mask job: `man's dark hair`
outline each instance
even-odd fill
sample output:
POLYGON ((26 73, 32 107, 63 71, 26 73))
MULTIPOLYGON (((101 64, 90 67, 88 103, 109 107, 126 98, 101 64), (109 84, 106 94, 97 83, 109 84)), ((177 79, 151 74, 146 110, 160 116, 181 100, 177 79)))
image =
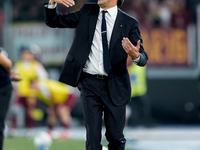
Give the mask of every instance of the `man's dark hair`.
POLYGON ((118 0, 117 2, 117 6, 122 6, 122 4, 123 4, 125 0, 118 0))

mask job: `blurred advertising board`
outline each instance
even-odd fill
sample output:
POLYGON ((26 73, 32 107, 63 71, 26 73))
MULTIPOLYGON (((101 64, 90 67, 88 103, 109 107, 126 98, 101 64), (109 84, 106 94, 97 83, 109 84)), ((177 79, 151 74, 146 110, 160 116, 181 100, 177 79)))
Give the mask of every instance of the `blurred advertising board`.
POLYGON ((199 74, 198 70, 197 55, 196 29, 196 25, 189 25, 187 29, 161 28, 155 28, 149 29, 145 28, 141 28, 141 34, 144 41, 144 49, 147 51, 149 58, 147 66, 147 77, 152 79, 157 79, 162 78, 166 79, 179 78, 196 78, 199 74))
POLYGON ((64 62, 65 58, 73 40, 74 30, 70 29, 66 30, 67 29, 53 29, 48 27, 43 23, 29 23, 25 22, 27 23, 17 23, 13 24, 9 27, 8 27, 7 31, 9 31, 10 42, 10 49, 12 49, 12 53, 10 52, 12 56, 12 61, 16 61, 20 59, 20 54, 22 47, 29 48, 34 44, 39 46, 40 48, 40 52, 37 57, 44 65, 60 65, 64 62))
POLYGON ((147 30, 143 29, 141 32, 144 42, 144 47, 147 52, 149 57, 148 64, 149 67, 187 67, 191 66, 195 62, 192 62, 194 54, 193 53, 189 51, 188 44, 187 35, 187 31, 182 29, 164 29, 154 28, 156 29, 147 30))

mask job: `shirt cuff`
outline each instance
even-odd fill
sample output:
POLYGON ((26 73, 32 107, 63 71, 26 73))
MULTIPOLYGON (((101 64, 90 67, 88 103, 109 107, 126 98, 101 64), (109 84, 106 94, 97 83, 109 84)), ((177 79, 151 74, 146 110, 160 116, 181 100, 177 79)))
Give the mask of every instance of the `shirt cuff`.
POLYGON ((55 5, 50 5, 50 0, 48 6, 47 4, 48 9, 55 9, 57 5, 57 3, 53 4, 55 5))
POLYGON ((140 59, 140 54, 139 57, 135 59, 132 59, 135 64, 139 63, 140 59))

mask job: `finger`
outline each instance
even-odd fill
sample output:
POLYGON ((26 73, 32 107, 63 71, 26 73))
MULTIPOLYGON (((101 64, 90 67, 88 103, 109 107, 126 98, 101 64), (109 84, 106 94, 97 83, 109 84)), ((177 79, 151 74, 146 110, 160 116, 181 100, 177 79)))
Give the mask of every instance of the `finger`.
POLYGON ((127 46, 127 48, 131 49, 129 50, 134 50, 135 48, 135 47, 128 38, 125 38, 125 42, 127 46))
POLYGON ((137 45, 138 46, 136 46, 139 51, 140 47, 140 40, 138 40, 137 45))
POLYGON ((125 40, 125 43, 131 47, 133 46, 133 45, 128 38, 123 39, 125 40))
MULTIPOLYGON (((73 6, 75 4, 73 0, 71 0, 67 2, 71 5, 69 6, 73 6)), ((66 1, 68 0, 64 0, 66 1)))
POLYGON ((70 7, 71 5, 68 1, 62 0, 62 4, 66 6, 66 7, 70 7))
POLYGON ((61 5, 62 4, 67 7, 71 6, 64 1, 61 1, 61 5))
POLYGON ((122 46, 125 51, 128 52, 128 50, 123 40, 122 42, 122 46))
POLYGON ((122 41, 122 46, 125 50, 126 49, 124 41, 122 41))
POLYGON ((123 38, 124 43, 127 44, 128 44, 128 38, 123 38))
MULTIPOLYGON (((75 4, 74 0, 71 0, 67 2, 71 5, 70 6, 76 5, 75 4)), ((64 0, 66 1, 68 0, 64 0)))
POLYGON ((62 4, 66 6, 67 7, 73 6, 75 4, 73 0, 70 1, 66 0, 61 0, 62 4))
POLYGON ((126 52, 127 51, 129 50, 129 47, 126 41, 124 39, 122 42, 122 45, 126 52))
POLYGON ((129 45, 127 38, 123 38, 123 41, 122 41, 127 48, 129 45))

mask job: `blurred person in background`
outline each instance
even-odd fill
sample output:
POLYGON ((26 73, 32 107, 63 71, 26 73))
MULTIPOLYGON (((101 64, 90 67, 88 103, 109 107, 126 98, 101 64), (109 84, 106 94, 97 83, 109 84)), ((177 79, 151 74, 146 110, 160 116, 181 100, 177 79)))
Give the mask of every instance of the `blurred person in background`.
POLYGON ((172 16, 171 19, 171 27, 176 28, 182 29, 186 29, 188 27, 189 23, 191 23, 193 18, 192 18, 191 14, 188 10, 186 6, 186 0, 175 0, 172 6, 171 7, 172 16))
MULTIPOLYGON (((26 122, 25 121, 27 132, 27 136, 31 135, 32 133, 32 129, 34 126, 35 121, 32 115, 32 113, 36 107, 37 105, 37 92, 36 90, 31 88, 31 81, 36 80, 43 78, 47 78, 48 76, 47 72, 41 63, 36 60, 36 55, 38 52, 38 50, 34 45, 32 49, 32 47, 28 48, 23 48, 21 52, 21 60, 17 62, 16 63, 14 67, 15 72, 19 74, 19 77, 23 79, 23 80, 17 83, 16 86, 15 90, 17 94, 17 103, 25 108, 26 122)), ((15 124, 14 127, 15 128, 16 128, 15 124)))
POLYGON ((44 15, 43 10, 39 5, 41 5, 41 1, 37 0, 29 0, 31 1, 23 0, 19 0, 21 1, 15 0, 11 0, 13 8, 12 6, 13 11, 12 9, 12 15, 13 21, 40 21, 44 19, 44 15))
POLYGON ((150 126, 151 120, 151 108, 147 93, 147 89, 146 72, 146 66, 144 67, 137 66, 136 64, 132 63, 132 61, 130 57, 129 58, 128 65, 128 69, 130 77, 131 85, 131 100, 128 104, 128 109, 129 114, 127 117, 127 125, 130 126, 134 126, 141 125, 150 126))
POLYGON ((147 24, 146 21, 147 23, 148 17, 147 19, 148 5, 149 4, 148 0, 136 0, 132 1, 129 1, 129 3, 127 3, 127 5, 125 9, 126 12, 137 19, 138 20, 140 24, 140 29, 141 27, 142 26, 143 26, 147 24))
POLYGON ((12 89, 12 86, 11 81, 19 81, 22 79, 18 77, 16 73, 12 72, 11 71, 12 67, 12 63, 10 59, 9 60, 5 54, 4 55, 3 48, 0 48, 0 150, 2 150, 3 146, 4 132, 4 124, 8 109, 11 97, 13 87, 12 89))
POLYGON ((148 12, 146 14, 147 18, 148 22, 147 20, 148 23, 146 27, 152 27, 157 28, 168 27, 166 28, 170 27, 171 17, 171 1, 161 0, 152 0, 147 3, 149 3, 148 6, 148 12))
POLYGON ((50 137, 54 138, 54 134, 53 129, 57 122, 57 118, 60 119, 62 125, 64 130, 63 130, 61 134, 60 139, 66 139, 70 138, 69 132, 68 131, 70 127, 71 121, 71 117, 70 113, 76 102, 76 94, 73 90, 73 89, 68 86, 67 85, 60 82, 49 79, 38 79, 40 80, 36 80, 32 81, 31 86, 32 88, 37 90, 37 95, 39 99, 43 102, 48 105, 47 115, 47 122, 48 130, 47 132, 52 136, 50 137))

